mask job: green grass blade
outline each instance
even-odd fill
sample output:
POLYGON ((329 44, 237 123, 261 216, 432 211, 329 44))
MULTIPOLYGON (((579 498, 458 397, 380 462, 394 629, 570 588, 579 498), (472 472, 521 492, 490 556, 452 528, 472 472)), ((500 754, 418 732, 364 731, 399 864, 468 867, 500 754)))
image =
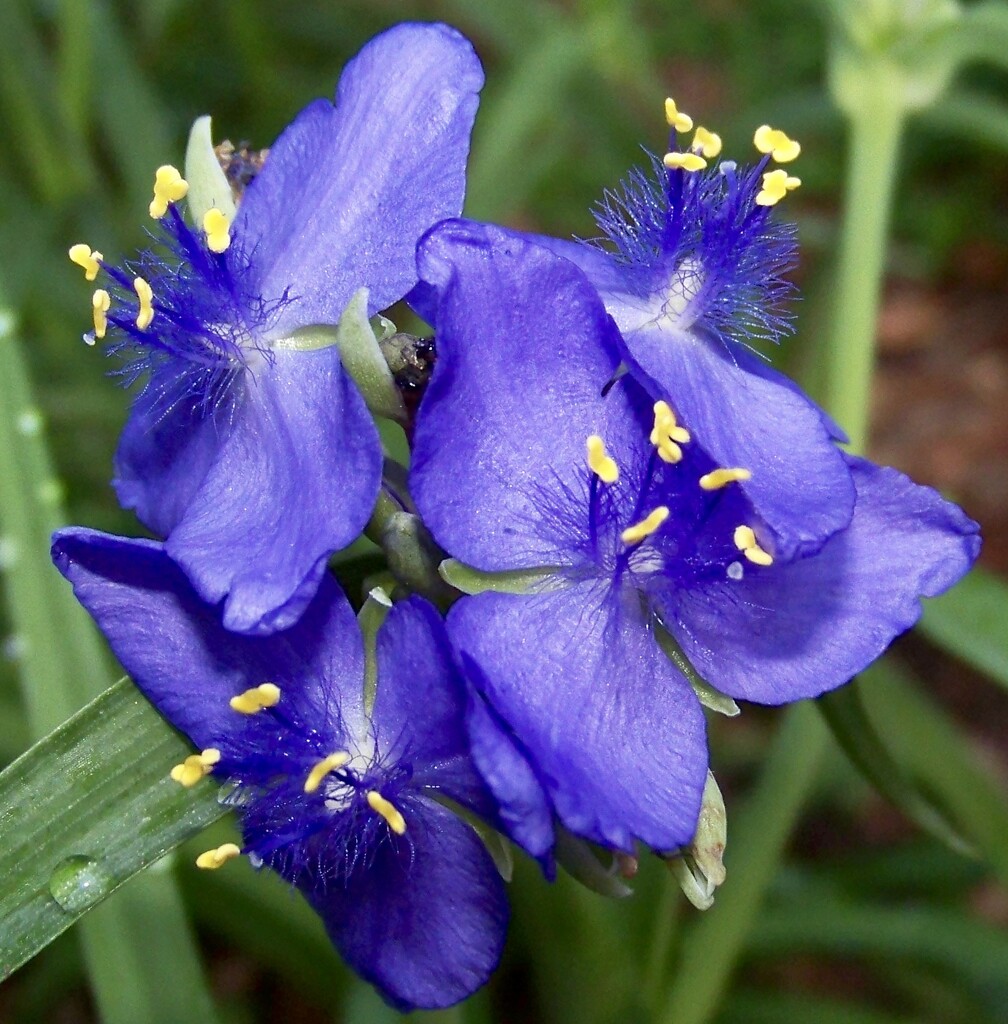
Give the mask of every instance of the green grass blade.
POLYGON ((764 895, 777 869, 787 841, 815 779, 817 766, 828 742, 828 733, 820 717, 807 702, 789 708, 763 769, 758 786, 741 812, 729 811, 729 842, 725 858, 729 878, 719 890, 715 903, 684 939, 683 951, 663 1009, 656 1017, 659 1024, 703 1024, 714 1016, 763 904, 764 895))
MULTIPOLYGON (((168 727, 128 680, 120 681, 0 773, 0 833, 5 837, 0 852, 0 978, 4 978, 139 870, 151 864, 224 813, 211 782, 186 791, 168 778, 166 769, 190 753, 189 745, 168 727), (53 887, 61 893, 60 902, 53 896, 53 887)), ((150 942, 146 929, 136 943, 150 942)))
MULTIPOLYGON (((10 315, 0 311, 0 516, 8 552, 5 588, 11 623, 22 652, 18 665, 30 734, 43 737, 97 694, 114 672, 93 627, 49 561, 50 532, 65 521, 39 411, 35 406, 10 315)), ((170 876, 151 877, 120 895, 82 924, 83 953, 100 1013, 106 1024, 174 1024, 178 1017, 182 993, 205 1020, 215 1020, 196 947, 186 923, 182 902, 170 876), (150 919, 159 916, 160 948, 150 941, 150 919), (135 969, 123 972, 124 963, 134 964, 135 969), (170 987, 164 984, 166 975, 175 979, 170 987)), ((135 827, 135 818, 119 818, 117 828, 126 833, 135 827)), ((155 766, 164 774, 174 762, 166 761, 155 766)))
POLYGON ((981 568, 976 568, 955 587, 942 596, 927 603, 920 627, 930 639, 971 666, 985 673, 1002 686, 1008 689, 1008 628, 1005 623, 1008 606, 1008 584, 997 576, 981 568))

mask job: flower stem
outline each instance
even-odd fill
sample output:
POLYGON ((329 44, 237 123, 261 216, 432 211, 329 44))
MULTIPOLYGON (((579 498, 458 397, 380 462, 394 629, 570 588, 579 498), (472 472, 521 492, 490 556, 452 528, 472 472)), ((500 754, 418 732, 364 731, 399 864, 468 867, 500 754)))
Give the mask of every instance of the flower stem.
POLYGON ((826 406, 849 434, 851 450, 863 451, 867 440, 871 384, 875 359, 876 324, 884 269, 886 243, 904 115, 903 105, 891 92, 880 89, 871 101, 850 114, 850 142, 832 327, 827 352, 826 406))

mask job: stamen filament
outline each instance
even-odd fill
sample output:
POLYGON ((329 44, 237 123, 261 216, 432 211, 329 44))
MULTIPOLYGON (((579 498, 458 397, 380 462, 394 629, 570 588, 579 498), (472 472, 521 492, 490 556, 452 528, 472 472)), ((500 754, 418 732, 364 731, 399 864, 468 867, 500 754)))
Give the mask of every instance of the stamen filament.
POLYGON ((332 754, 321 760, 311 769, 303 787, 305 793, 313 793, 317 791, 325 777, 330 773, 337 770, 347 764, 351 759, 351 755, 345 751, 341 751, 332 754))
POLYGON ((279 701, 281 694, 280 688, 274 684, 267 682, 251 688, 232 698, 229 703, 232 710, 244 714, 254 714, 266 708, 274 707, 279 701))
POLYGON ((385 820, 393 832, 399 835, 403 835, 407 828, 405 820, 397 808, 377 791, 372 790, 367 793, 366 799, 371 809, 385 820))
POLYGON ((586 439, 587 455, 587 460, 589 467, 604 483, 611 484, 616 482, 620 476, 617 464, 613 458, 607 454, 603 439, 598 435, 591 435, 586 439))
POLYGON ((181 763, 173 767, 170 774, 171 779, 187 788, 191 788, 212 771, 213 767, 220 761, 221 753, 218 748, 208 748, 198 754, 190 755, 181 763))
POLYGON ((77 243, 68 250, 69 259, 84 270, 86 281, 93 282, 96 278, 100 269, 100 262, 103 258, 102 253, 91 249, 86 243, 77 243))
POLYGON ((241 849, 234 843, 226 843, 218 847, 207 851, 198 856, 196 860, 196 866, 205 870, 215 870, 221 867, 228 861, 241 855, 241 849))
POLYGON ((654 533, 663 524, 670 514, 667 506, 658 506, 641 521, 623 530, 621 534, 622 541, 627 544, 634 544, 638 543, 654 533))
POLYGON ((750 479, 752 475, 751 471, 743 468, 718 468, 700 477, 699 486, 704 490, 711 491, 720 489, 733 482, 745 481, 750 479))

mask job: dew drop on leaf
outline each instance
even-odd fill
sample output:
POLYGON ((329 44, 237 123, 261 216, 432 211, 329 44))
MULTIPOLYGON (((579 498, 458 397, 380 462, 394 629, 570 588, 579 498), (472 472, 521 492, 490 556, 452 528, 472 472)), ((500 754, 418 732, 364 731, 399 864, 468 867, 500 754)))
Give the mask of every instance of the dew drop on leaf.
POLYGON ((105 897, 112 890, 112 880, 96 860, 84 855, 74 855, 60 862, 51 874, 48 885, 49 892, 62 909, 68 912, 76 912, 85 910, 105 897))

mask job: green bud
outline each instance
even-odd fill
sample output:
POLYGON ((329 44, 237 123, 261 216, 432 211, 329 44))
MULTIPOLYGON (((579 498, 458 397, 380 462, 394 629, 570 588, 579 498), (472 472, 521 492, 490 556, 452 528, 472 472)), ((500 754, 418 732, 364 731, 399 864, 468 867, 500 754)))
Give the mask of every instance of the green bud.
POLYGON ((547 567, 496 572, 485 572, 473 568, 453 558, 449 558, 441 562, 438 568, 439 573, 443 580, 462 593, 471 595, 489 591, 518 594, 526 594, 540 591, 547 588, 547 582, 556 570, 547 567))
POLYGON ((727 823, 725 806, 720 790, 712 773, 708 772, 702 798, 702 803, 696 831, 689 847, 681 849, 678 854, 666 859, 669 868, 687 898, 697 909, 706 910, 713 906, 715 889, 725 881, 726 873, 722 860, 727 838, 727 823))
POLYGON ((184 175, 189 186, 186 198, 191 217, 196 225, 202 225, 204 216, 210 210, 215 208, 224 213, 230 223, 235 218, 236 206, 231 189, 217 156, 213 145, 210 116, 202 116, 193 123, 189 136, 185 156, 184 175))

